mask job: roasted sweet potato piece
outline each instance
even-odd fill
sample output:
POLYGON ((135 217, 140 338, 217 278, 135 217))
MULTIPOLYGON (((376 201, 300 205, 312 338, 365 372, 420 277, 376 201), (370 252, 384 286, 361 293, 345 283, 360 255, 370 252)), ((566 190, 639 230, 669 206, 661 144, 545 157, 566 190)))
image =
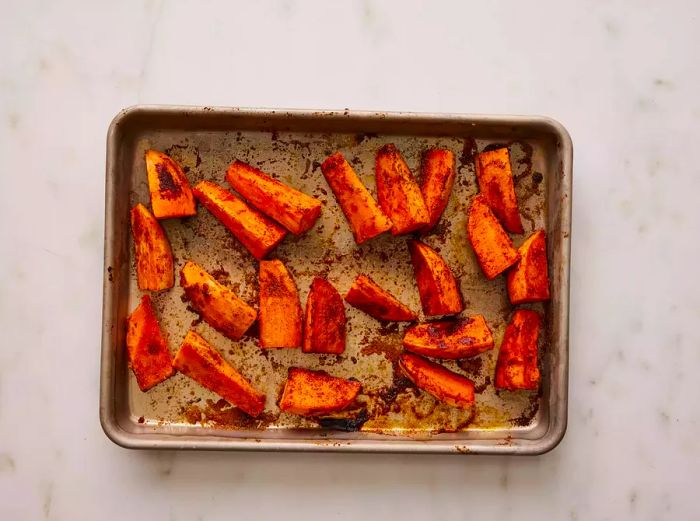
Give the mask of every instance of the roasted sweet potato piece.
POLYGON ((279 405, 282 411, 303 416, 318 416, 343 410, 351 404, 356 398, 361 389, 360 382, 331 376, 324 372, 292 367, 288 371, 288 376, 279 405))
POLYGON ((147 150, 145 154, 146 168, 152 207, 155 217, 159 219, 196 215, 196 205, 191 188, 182 167, 174 160, 165 154, 154 150, 147 150))
POLYGON ((139 289, 155 291, 171 288, 174 284, 174 262, 170 243, 161 225, 146 207, 140 203, 133 207, 130 214, 132 231, 134 240, 137 280, 139 289))
POLYGON ((311 228, 319 217, 321 212, 321 202, 317 199, 301 192, 271 177, 260 170, 240 161, 235 161, 227 168, 226 179, 241 196, 263 213, 270 217, 295 234, 302 234, 311 228))
POLYGON ((482 271, 489 280, 494 278, 518 261, 519 255, 513 246, 509 237, 503 229, 489 207, 483 195, 477 195, 473 200, 469 211, 467 228, 469 240, 475 252, 482 271))
POLYGON ((344 307, 342 299, 338 292, 327 280, 317 277, 312 282, 310 291, 307 298, 302 349, 303 353, 320 353, 341 354, 345 351, 346 331, 346 320, 344 307))
POLYGON ((406 234, 424 227, 429 223, 430 218, 419 187, 397 148, 392 144, 388 144, 379 149, 376 156, 376 180, 379 203, 383 211, 391 220, 393 224, 390 232, 394 235, 406 234))
POLYGON ((392 223, 360 180, 351 166, 340 152, 336 152, 328 157, 321 166, 324 176, 332 190, 347 220, 353 234, 356 243, 360 244, 392 228, 392 223))
POLYGON ((283 240, 287 232, 283 227, 220 186, 208 181, 202 181, 194 187, 194 193, 198 200, 244 245, 255 258, 259 260, 263 258, 283 240))
POLYGON ((544 301, 550 298, 545 234, 543 230, 538 230, 525 240, 518 250, 521 259, 507 272, 507 284, 509 297, 512 304, 540 301, 544 301))
POLYGON ((442 359, 460 359, 475 356, 494 347, 494 342, 491 332, 482 315, 476 315, 472 317, 419 324, 408 329, 403 340, 403 345, 406 350, 421 355, 442 359))
POLYGON ((541 319, 539 314, 533 311, 525 309, 518 309, 514 313, 507 327, 500 349, 496 367, 495 382, 496 389, 517 390, 537 390, 539 386, 540 374, 538 367, 538 341, 541 324, 541 319))
POLYGON ((429 216, 429 222, 422 230, 427 231, 433 228, 439 220, 448 203, 455 179, 455 159, 452 151, 445 149, 430 149, 423 154, 422 161, 422 167, 421 191, 429 216))
POLYGON ((399 357, 399 365, 411 381, 419 388, 429 393, 439 400, 449 405, 463 409, 469 409, 475 402, 474 390, 474 383, 467 378, 451 371, 438 364, 434 363, 414 354, 404 353, 399 357))
POLYGON ((285 265, 280 260, 262 260, 259 267, 259 296, 260 300, 259 321, 259 342, 261 348, 288 348, 299 347, 302 342, 302 313, 300 301, 296 285, 285 265))
POLYGON ((345 297, 345 300, 354 307, 379 320, 390 321, 412 321, 417 319, 417 315, 387 291, 382 288, 367 275, 361 274, 357 276, 345 297))
POLYGON ((143 295, 140 303, 134 311, 127 317, 127 327, 126 342, 129 364, 136 378, 139 388, 144 392, 161 382, 167 379, 174 374, 173 359, 164 339, 149 295, 143 295))
POLYGON ((180 283, 192 307, 199 312, 204 320, 210 325, 233 340, 239 340, 256 319, 257 313, 252 307, 236 296, 234 292, 218 282, 200 266, 188 260, 181 270, 180 275, 180 283))
POLYGON ((222 357, 207 341, 191 329, 186 335, 174 361, 175 368, 204 387, 217 394, 252 417, 256 417, 264 410, 266 398, 264 394, 254 388, 248 380, 229 364, 222 357))
POLYGON ((421 302, 424 312, 428 316, 456 314, 462 311, 464 306, 458 285, 449 267, 439 254, 422 242, 415 240, 408 240, 408 246, 417 282, 421 302))
POLYGON ((501 222, 507 231, 520 234, 524 232, 519 212, 515 191, 508 147, 479 153, 475 161, 476 173, 480 191, 494 214, 501 222))

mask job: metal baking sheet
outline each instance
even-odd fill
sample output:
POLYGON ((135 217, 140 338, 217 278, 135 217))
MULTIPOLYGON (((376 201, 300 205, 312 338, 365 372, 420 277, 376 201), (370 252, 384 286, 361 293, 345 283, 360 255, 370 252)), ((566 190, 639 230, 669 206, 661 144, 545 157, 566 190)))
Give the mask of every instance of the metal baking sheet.
MULTIPOLYGON (((105 433, 117 444, 131 448, 357 451, 538 454, 552 449, 564 436, 567 414, 568 318, 572 143, 562 125, 548 118, 338 111, 315 111, 190 107, 137 106, 118 113, 109 129, 107 146, 104 295, 100 416, 105 433), (348 338, 345 356, 303 354, 299 349, 261 350, 257 345, 255 326, 240 342, 231 341, 201 321, 184 303, 180 286, 152 296, 172 353, 192 326, 267 395, 267 409, 261 418, 251 419, 180 373, 143 394, 128 368, 125 353, 125 318, 138 302, 128 210, 137 202, 149 203, 144 154, 149 147, 166 152, 183 165, 192 184, 206 178, 225 185, 224 170, 233 159, 241 159, 323 201, 322 216, 314 228, 298 238, 290 234, 270 256, 284 261, 297 281, 303 306, 313 275, 324 275, 344 294, 358 273, 368 274, 415 310, 421 309, 405 237, 382 236, 357 247, 346 222, 320 170, 320 164, 332 151, 341 150, 369 189, 375 194, 374 157, 380 145, 394 142, 417 177, 422 152, 432 146, 448 147, 456 156, 457 178, 449 204, 437 228, 423 239, 445 257, 459 281, 466 306, 463 315, 483 313, 495 336, 496 349, 465 361, 448 361, 444 364, 476 381, 477 403, 471 412, 451 408, 409 385, 394 367, 407 323, 383 324, 347 305, 348 338), (516 190, 526 234, 512 237, 517 247, 535 228, 546 228, 552 297, 549 303, 531 305, 545 316, 540 348, 542 383, 539 393, 496 392, 492 383, 499 346, 511 311, 503 276, 489 282, 482 274, 466 237, 466 210, 477 188, 473 160, 476 153, 498 144, 510 147, 516 190), (331 374, 361 380, 369 417, 360 430, 347 432, 323 428, 316 422, 280 412, 276 403, 290 366, 327 370, 331 374)), ((196 217, 163 221, 176 258, 176 271, 190 258, 203 266, 248 302, 257 304, 257 262, 219 222, 200 206, 196 217)))

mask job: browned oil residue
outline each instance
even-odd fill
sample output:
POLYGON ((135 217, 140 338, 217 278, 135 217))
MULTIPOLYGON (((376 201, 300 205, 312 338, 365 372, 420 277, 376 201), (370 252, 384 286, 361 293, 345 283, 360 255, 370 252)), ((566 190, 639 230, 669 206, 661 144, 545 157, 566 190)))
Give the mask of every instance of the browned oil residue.
POLYGON ((140 416, 138 419, 138 423, 141 424, 145 423, 145 419, 144 416, 140 416))
POLYGON ((108 266, 107 270, 108 272, 108 280, 111 282, 113 282, 113 270, 112 266, 108 266))
POLYGON ((473 358, 463 359, 458 361, 458 366, 465 371, 468 375, 472 376, 480 374, 483 364, 483 359, 478 356, 473 358))
POLYGON ((476 394, 479 394, 484 392, 491 384, 491 380, 490 376, 486 376, 482 384, 475 385, 474 389, 476 394))
POLYGON ((469 165, 473 165, 475 156, 477 152, 477 148, 475 140, 471 136, 464 139, 462 151, 459 157, 460 168, 465 167, 469 165))
POLYGON ((221 265, 216 269, 211 271, 210 273, 213 278, 218 282, 223 285, 227 285, 230 281, 230 273, 226 270, 221 265))
POLYGON ((519 416, 511 420, 514 426, 519 426, 524 427, 530 425, 533 419, 537 413, 539 409, 539 392, 530 397, 530 407, 526 410, 519 416))
POLYGON ((181 411, 182 416, 187 423, 194 424, 201 422, 202 416, 202 411, 197 405, 191 405, 186 408, 183 408, 181 411))

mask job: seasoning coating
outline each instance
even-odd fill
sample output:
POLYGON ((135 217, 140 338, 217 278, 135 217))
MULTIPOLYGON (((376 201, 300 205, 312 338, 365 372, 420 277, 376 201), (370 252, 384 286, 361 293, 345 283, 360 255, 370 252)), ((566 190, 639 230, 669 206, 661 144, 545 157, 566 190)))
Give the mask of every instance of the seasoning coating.
POLYGON ((343 410, 355 400, 361 389, 361 382, 334 377, 322 371, 316 371, 293 367, 288 370, 288 376, 279 405, 282 411, 303 416, 317 416, 343 410))
POLYGON ((541 325, 541 319, 539 313, 525 309, 520 309, 515 311, 506 329, 503 341, 500 347, 495 376, 495 385, 497 389, 516 390, 537 390, 539 386, 540 374, 538 367, 538 342, 541 325))
POLYGON ((285 265, 280 260, 262 260, 259 266, 259 296, 260 300, 259 321, 259 340, 261 348, 288 348, 299 347, 302 342, 302 311, 298 291, 295 283, 285 265))
POLYGON ((363 311, 374 318, 386 321, 412 321, 417 319, 416 313, 402 303, 395 297, 381 287, 367 275, 359 274, 356 278, 346 295, 345 300, 354 307, 363 311))
POLYGON ((146 207, 139 203, 131 209, 130 217, 135 251, 137 282, 140 290, 160 291, 174 287, 174 262, 170 243, 161 225, 146 207))
POLYGON ((473 200, 468 215, 467 231, 469 240, 475 252, 480 266, 485 276, 489 279, 494 278, 518 261, 519 255, 513 246, 511 240, 502 227, 487 204, 483 195, 478 195, 473 200))
POLYGON ((429 221, 422 231, 427 231, 433 228, 439 221, 449 201, 455 178, 455 157, 452 151, 445 149, 433 148, 423 153, 421 167, 422 172, 421 181, 421 191, 429 216, 429 221))
POLYGON ((550 300, 545 231, 538 230, 528 237, 518 249, 520 260, 507 272, 507 285, 510 302, 514 305, 523 303, 550 300))
POLYGON ((401 368, 411 381, 419 388, 429 393, 439 400, 455 407, 466 409, 472 407, 475 399, 473 382, 463 376, 449 370, 440 365, 413 354, 403 353, 398 360, 401 368))
POLYGON ((461 294, 456 280, 449 267, 442 257, 434 250, 425 244, 417 240, 408 240, 408 246, 418 287, 421 304, 426 315, 430 316, 456 314, 461 312, 464 306, 461 294))
POLYGON ((494 348, 494 341, 490 330, 483 316, 476 315, 471 317, 419 324, 410 328, 406 333, 403 340, 403 345, 406 350, 421 355, 442 359, 460 359, 474 356, 494 348))
POLYGON ((477 155, 476 162, 476 173, 480 191, 483 195, 488 205, 507 231, 519 234, 524 232, 520 216, 511 167, 509 149, 504 147, 493 150, 486 151, 477 155))
POLYGON ((333 285, 323 278, 314 277, 307 299, 305 315, 304 334, 302 349, 303 353, 318 353, 341 354, 345 351, 346 337, 346 320, 343 302, 341 297, 333 285))
POLYGON ((146 150, 145 156, 147 175, 152 208, 156 218, 161 219, 191 216, 196 214, 196 204, 187 178, 180 164, 164 153, 154 150, 146 150))

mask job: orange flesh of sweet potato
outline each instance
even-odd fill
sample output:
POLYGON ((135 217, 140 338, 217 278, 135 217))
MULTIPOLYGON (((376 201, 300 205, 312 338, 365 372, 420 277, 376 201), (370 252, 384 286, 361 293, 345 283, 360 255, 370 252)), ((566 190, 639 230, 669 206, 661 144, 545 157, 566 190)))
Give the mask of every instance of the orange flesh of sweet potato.
POLYGON ((200 266, 188 260, 181 270, 180 275, 180 283, 184 290, 186 296, 193 308, 198 311, 206 322, 233 340, 239 340, 256 319, 257 313, 253 308, 236 296, 234 292, 218 282, 200 266))
POLYGON ((288 348, 299 347, 302 342, 302 313, 300 301, 296 285, 289 272, 282 262, 278 260, 262 260, 259 267, 259 296, 260 300, 259 321, 259 342, 261 348, 288 348))
POLYGON ((476 173, 480 191, 484 195, 486 202, 507 231, 520 234, 524 232, 520 216, 514 188, 514 184, 508 148, 501 148, 478 154, 476 160, 476 173))
POLYGON ((315 371, 298 368, 289 368, 288 376, 279 405, 282 411, 303 416, 318 416, 340 411, 344 409, 354 402, 361 388, 360 382, 334 377, 322 371, 315 371))
POLYGON ((455 179, 455 159, 452 151, 444 149, 432 149, 424 153, 422 160, 422 168, 421 191, 429 216, 429 222, 422 230, 427 231, 433 228, 439 220, 448 203, 455 179))
POLYGON ((468 216, 468 238, 475 252, 482 271, 489 280, 494 278, 518 261, 519 255, 513 246, 509 237, 503 229, 487 204, 483 195, 478 195, 473 199, 468 216))
POLYGON ((194 187, 194 193, 198 200, 244 245, 255 258, 259 260, 263 258, 283 240, 287 232, 283 227, 220 186, 208 181, 202 181, 194 187))
POLYGON ((322 165, 322 171, 346 218, 353 234, 356 243, 360 244, 392 228, 392 223, 360 180, 351 166, 340 152, 336 152, 327 158, 322 165))
POLYGON ((540 374, 537 364, 538 342, 541 320, 539 314, 530 310, 520 309, 515 311, 507 327, 500 349, 496 367, 495 382, 496 388, 510 390, 537 390, 539 386, 540 374))
POLYGON ((174 361, 175 368, 204 387, 217 394, 252 417, 256 417, 264 410, 266 398, 264 394, 255 389, 248 380, 222 358, 220 354, 197 333, 190 330, 185 337, 174 361))
POLYGON ((159 219, 196 215, 196 205, 191 188, 182 167, 175 161, 165 154, 154 150, 146 150, 145 157, 151 204, 155 217, 159 219))
POLYGON ((376 156, 376 180, 379 203, 382 209, 391 220, 393 224, 390 232, 394 235, 406 234, 424 227, 429 223, 430 218, 419 187, 404 160, 396 147, 392 144, 388 144, 379 149, 376 156))
POLYGON ((442 359, 459 359, 475 356, 494 347, 494 341, 490 330, 482 315, 476 315, 472 317, 454 320, 433 322, 417 325, 407 330, 403 340, 403 345, 406 350, 421 355, 442 359))
POLYGON ((425 314, 429 316, 455 314, 461 312, 464 306, 458 285, 449 267, 439 254, 422 242, 415 240, 408 240, 408 246, 412 261, 417 282, 421 303, 425 314))
POLYGON ((400 366, 409 379, 419 388, 427 392, 446 404, 463 409, 469 409, 474 403, 475 399, 473 382, 463 376, 449 370, 440 365, 413 354, 404 353, 400 356, 399 361, 400 366))
POLYGON ((317 199, 301 192, 271 177, 260 170, 240 161, 234 161, 227 169, 226 178, 235 190, 245 199, 263 213, 270 217, 295 234, 302 234, 311 228, 319 217, 321 212, 321 202, 317 199))
POLYGON ((537 230, 517 249, 521 259, 507 274, 507 285, 509 297, 512 304, 540 301, 544 301, 550 298, 545 234, 543 230, 537 230))
POLYGON ((174 374, 173 361, 171 354, 164 339, 149 295, 143 295, 139 306, 127 317, 127 327, 126 342, 129 364, 136 378, 139 388, 145 392, 157 384, 167 379, 174 374))
POLYGON ((131 224, 134 241, 137 279, 139 289, 155 291, 171 288, 174 284, 174 262, 170 243, 161 225, 145 206, 139 203, 131 211, 131 224))
POLYGON ((313 281, 307 298, 302 349, 303 353, 320 353, 341 354, 345 351, 346 331, 346 320, 344 307, 342 299, 338 292, 329 282, 316 276, 313 281))
POLYGON ((358 275, 345 297, 345 300, 354 307, 363 311, 374 318, 387 321, 412 321, 417 319, 417 315, 387 291, 383 289, 367 275, 361 274, 358 275))

